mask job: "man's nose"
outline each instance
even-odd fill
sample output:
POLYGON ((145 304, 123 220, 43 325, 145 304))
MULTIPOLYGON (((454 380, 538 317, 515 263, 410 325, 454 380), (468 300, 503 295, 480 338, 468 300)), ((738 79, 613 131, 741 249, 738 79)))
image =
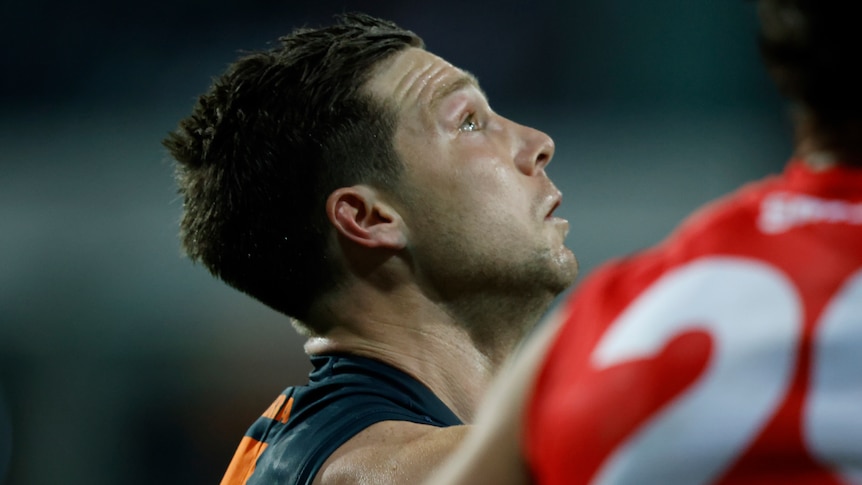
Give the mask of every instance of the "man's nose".
POLYGON ((543 170, 549 164, 554 153, 555 147, 553 139, 545 133, 536 129, 521 125, 517 125, 521 142, 521 146, 516 156, 515 162, 519 170, 528 175, 533 175, 543 170))

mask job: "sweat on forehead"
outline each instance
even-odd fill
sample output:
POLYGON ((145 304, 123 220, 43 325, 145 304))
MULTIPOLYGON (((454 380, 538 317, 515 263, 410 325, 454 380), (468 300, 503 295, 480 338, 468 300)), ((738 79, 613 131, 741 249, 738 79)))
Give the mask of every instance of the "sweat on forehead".
POLYGON ((482 91, 476 77, 470 73, 454 66, 445 60, 423 49, 409 48, 394 55, 379 65, 366 86, 375 97, 392 101, 398 104, 413 101, 433 107, 446 97, 459 90, 469 87, 473 87, 482 91))

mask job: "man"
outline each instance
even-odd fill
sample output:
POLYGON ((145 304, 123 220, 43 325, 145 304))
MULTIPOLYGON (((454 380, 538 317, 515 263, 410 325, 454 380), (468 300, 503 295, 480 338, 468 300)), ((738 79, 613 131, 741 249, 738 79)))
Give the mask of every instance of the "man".
POLYGON ((544 172, 555 148, 546 134, 513 122, 493 112, 474 77, 425 50, 420 37, 389 22, 352 13, 330 27, 296 30, 271 50, 249 54, 228 67, 165 143, 178 162, 178 182, 185 201, 181 237, 188 255, 228 283, 291 317, 298 329, 310 337, 306 347, 314 367, 307 385, 288 388, 246 433, 222 483, 406 483, 423 478, 459 441, 487 384, 519 340, 577 274, 576 259, 563 244, 569 223, 552 215, 562 196, 544 172))
POLYGON ((607 265, 589 277, 533 341, 510 372, 502 374, 470 435, 433 483, 444 484, 762 484, 862 484, 862 88, 862 77, 854 66, 862 57, 862 47, 856 27, 862 14, 860 3, 840 0, 759 0, 762 55, 781 92, 793 102, 796 127, 795 151, 783 174, 750 184, 695 213, 660 245, 607 265))

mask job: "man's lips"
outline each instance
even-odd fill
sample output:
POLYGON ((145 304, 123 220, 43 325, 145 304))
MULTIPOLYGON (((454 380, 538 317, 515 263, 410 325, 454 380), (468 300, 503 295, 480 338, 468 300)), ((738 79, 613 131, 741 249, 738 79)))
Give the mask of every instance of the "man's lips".
POLYGON ((562 195, 558 192, 550 196, 551 200, 551 204, 549 209, 546 214, 545 219, 551 219, 556 217, 553 214, 556 209, 560 206, 562 199, 562 195))

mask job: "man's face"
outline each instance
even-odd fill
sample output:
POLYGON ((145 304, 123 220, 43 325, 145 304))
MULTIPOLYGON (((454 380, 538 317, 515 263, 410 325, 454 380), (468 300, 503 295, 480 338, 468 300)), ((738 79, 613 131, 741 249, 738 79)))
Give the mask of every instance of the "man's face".
POLYGON ((473 77, 423 49, 409 48, 394 55, 380 66, 366 86, 376 98, 386 100, 396 109, 398 123, 394 139, 395 149, 406 166, 399 191, 400 209, 408 231, 408 246, 421 282, 430 285, 444 297, 455 297, 477 292, 516 293, 527 298, 534 290, 549 300, 570 285, 577 273, 577 263, 573 254, 564 244, 569 222, 551 215, 560 202, 561 194, 546 175, 545 168, 553 155, 554 143, 546 134, 513 122, 495 113, 473 77))

